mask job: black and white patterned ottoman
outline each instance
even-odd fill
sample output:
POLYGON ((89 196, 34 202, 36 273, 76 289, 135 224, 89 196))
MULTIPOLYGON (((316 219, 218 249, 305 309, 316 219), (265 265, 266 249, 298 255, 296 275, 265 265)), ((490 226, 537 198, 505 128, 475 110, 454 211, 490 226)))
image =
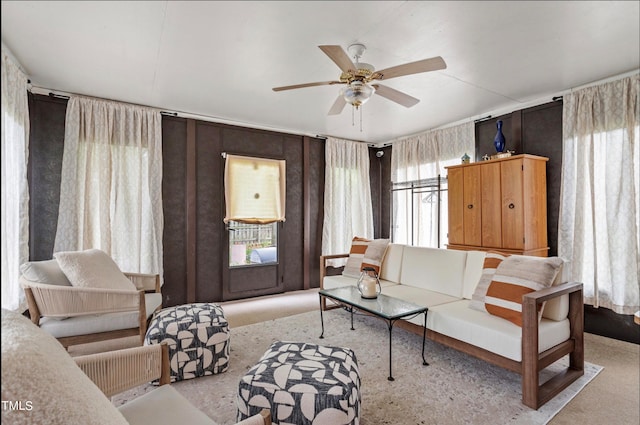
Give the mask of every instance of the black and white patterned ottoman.
POLYGON ((212 303, 195 303, 172 307, 168 307, 156 312, 146 333, 145 340, 145 345, 158 344, 164 342, 168 344, 172 382, 225 372, 229 365, 229 334, 228 323, 220 306, 212 303))
POLYGON ((270 408, 273 425, 356 425, 360 423, 360 405, 361 399, 359 370, 355 354, 351 349, 303 343, 283 342, 279 341, 273 343, 257 363, 240 380, 237 400, 238 406, 237 422, 243 420, 259 412, 264 408, 270 408))

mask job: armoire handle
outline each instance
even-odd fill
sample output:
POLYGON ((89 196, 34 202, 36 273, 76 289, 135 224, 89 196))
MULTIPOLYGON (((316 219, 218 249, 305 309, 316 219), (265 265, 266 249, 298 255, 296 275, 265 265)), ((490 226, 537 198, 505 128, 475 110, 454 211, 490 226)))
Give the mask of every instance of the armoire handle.
POLYGON ((508 206, 509 209, 514 209, 515 207, 516 206, 512 203, 511 202, 508 206))
POLYGON ((473 208, 473 204, 469 204, 467 207, 468 209, 472 209, 473 208))

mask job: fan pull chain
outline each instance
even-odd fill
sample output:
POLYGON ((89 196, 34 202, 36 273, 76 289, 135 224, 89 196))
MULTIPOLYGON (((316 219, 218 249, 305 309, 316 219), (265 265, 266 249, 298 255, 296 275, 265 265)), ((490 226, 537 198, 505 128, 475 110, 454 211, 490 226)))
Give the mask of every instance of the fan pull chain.
POLYGON ((352 126, 355 126, 355 120, 354 116, 355 112, 354 112, 356 108, 355 106, 352 106, 352 126))
POLYGON ((362 122, 363 118, 362 113, 362 107, 359 108, 360 112, 360 132, 362 132, 362 122))

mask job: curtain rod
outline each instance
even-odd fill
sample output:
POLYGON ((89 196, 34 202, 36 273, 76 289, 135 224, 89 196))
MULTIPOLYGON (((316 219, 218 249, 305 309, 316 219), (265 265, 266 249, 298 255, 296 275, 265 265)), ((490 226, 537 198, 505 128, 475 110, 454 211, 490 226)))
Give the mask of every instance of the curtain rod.
POLYGON ((489 115, 482 118, 479 118, 475 120, 474 119, 474 123, 478 123, 484 121, 485 121, 492 118, 492 115, 489 115))

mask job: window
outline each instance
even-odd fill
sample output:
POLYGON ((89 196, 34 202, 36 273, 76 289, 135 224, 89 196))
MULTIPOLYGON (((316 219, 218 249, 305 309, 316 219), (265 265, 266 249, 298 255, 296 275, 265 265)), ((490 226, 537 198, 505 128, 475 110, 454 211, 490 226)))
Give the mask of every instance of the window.
POLYGON ((226 155, 225 170, 225 195, 226 211, 225 220, 229 234, 229 267, 253 265, 278 264, 278 222, 285 221, 285 161, 232 155, 226 155))
POLYGON ((234 267, 259 264, 276 264, 278 260, 277 240, 278 236, 278 229, 277 222, 266 224, 250 224, 233 221, 228 222, 229 238, 229 266, 234 267))
POLYGON ((285 220, 285 161, 232 155, 226 155, 225 174, 225 192, 226 214, 224 219, 225 223, 235 221, 244 223, 263 224, 285 220))
POLYGON ((448 243, 447 234, 448 223, 447 210, 447 178, 439 177, 419 181, 392 183, 392 198, 393 208, 391 235, 392 242, 397 243, 418 246, 435 247, 442 248, 448 243))
POLYGON ((434 130, 394 143, 392 149, 392 242, 397 243, 419 246, 444 248, 448 241, 447 235, 448 223, 448 203, 446 173, 446 167, 460 163, 460 158, 466 153, 471 152, 475 149, 473 122, 438 130, 434 130))
POLYGON ((69 251, 98 248, 108 253, 122 270, 163 275, 163 255, 162 236, 163 232, 162 185, 162 145, 161 116, 159 110, 115 102, 72 95, 67 107, 58 222, 54 251, 69 251))

